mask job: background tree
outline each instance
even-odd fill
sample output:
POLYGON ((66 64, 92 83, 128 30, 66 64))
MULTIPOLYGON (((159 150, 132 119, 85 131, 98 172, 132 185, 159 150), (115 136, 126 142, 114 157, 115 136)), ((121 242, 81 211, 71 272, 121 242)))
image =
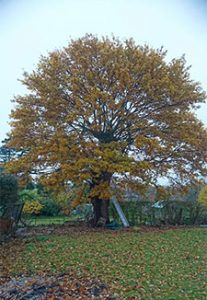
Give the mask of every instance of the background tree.
POLYGON ((3 210, 4 212, 5 207, 11 206, 16 203, 17 203, 18 199, 18 185, 17 178, 14 176, 10 174, 6 174, 1 168, 0 171, 0 214, 3 210))
POLYGON ((144 186, 156 185, 160 177, 167 177, 170 181, 185 185, 190 182, 195 182, 200 176, 205 174, 207 132, 203 125, 192 112, 206 97, 198 83, 191 81, 184 57, 166 62, 166 52, 162 48, 157 50, 152 49, 147 46, 137 46, 132 39, 123 42, 114 38, 110 39, 106 38, 99 39, 91 35, 86 36, 77 40, 72 40, 66 48, 52 52, 46 57, 42 57, 35 71, 30 74, 25 73, 22 82, 28 89, 30 93, 15 98, 15 109, 11 114, 11 126, 10 141, 7 146, 18 149, 22 148, 28 150, 23 157, 15 159, 7 164, 7 170, 26 176, 32 173, 37 174, 42 182, 47 186, 57 190, 67 187, 69 182, 75 183, 76 191, 74 202, 78 203, 82 200, 90 199, 94 206, 95 214, 94 224, 102 217, 109 222, 108 209, 109 200, 113 192, 111 185, 112 177, 115 184, 123 187, 127 185, 131 188, 138 189, 144 186))

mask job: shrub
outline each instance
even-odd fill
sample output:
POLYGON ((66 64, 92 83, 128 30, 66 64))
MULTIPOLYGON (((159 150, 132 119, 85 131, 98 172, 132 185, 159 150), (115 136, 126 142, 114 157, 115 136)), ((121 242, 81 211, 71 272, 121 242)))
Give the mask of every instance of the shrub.
POLYGON ((41 215, 50 216, 54 216, 58 215, 61 209, 59 204, 56 201, 49 197, 42 197, 41 202, 39 203, 41 203, 43 207, 41 211, 41 215))
POLYGON ((206 208, 207 208, 207 185, 205 185, 201 190, 199 194, 198 199, 199 203, 206 208))
POLYGON ((47 216, 54 216, 58 215, 61 209, 60 205, 55 201, 51 195, 47 193, 43 190, 40 190, 37 188, 30 189, 28 188, 23 190, 19 193, 19 194, 21 201, 25 203, 23 211, 28 214, 37 214, 47 216))
POLYGON ((65 215, 69 215, 71 211, 71 204, 72 194, 69 192, 62 191, 61 193, 60 191, 60 193, 56 195, 55 200, 55 201, 59 206, 61 210, 65 215))
POLYGON ((19 194, 20 199, 24 204, 23 212, 27 214, 40 214, 41 210, 42 210, 43 206, 41 203, 42 196, 38 194, 38 190, 36 189, 31 190, 29 189, 23 189, 19 194))
POLYGON ((36 214, 34 215, 40 214, 41 210, 42 210, 43 206, 38 200, 33 200, 29 201, 26 201, 24 205, 23 212, 27 214, 33 214, 31 215, 36 214))

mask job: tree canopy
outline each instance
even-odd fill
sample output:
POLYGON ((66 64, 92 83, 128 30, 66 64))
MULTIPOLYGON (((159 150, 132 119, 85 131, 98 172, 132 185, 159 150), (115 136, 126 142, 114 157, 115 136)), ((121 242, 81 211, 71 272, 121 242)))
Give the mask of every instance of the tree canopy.
POLYGON ((28 89, 28 94, 14 98, 15 108, 11 113, 11 127, 10 140, 8 146, 18 149, 26 149, 26 154, 7 163, 7 168, 12 172, 19 173, 22 177, 34 173, 38 175, 42 183, 53 188, 59 189, 67 185, 69 181, 76 184, 76 199, 86 198, 103 200, 109 199, 112 193, 111 186, 112 177, 117 185, 139 188, 151 184, 158 185, 160 177, 165 177, 174 182, 184 184, 194 182, 206 173, 207 152, 206 154, 207 131, 192 111, 198 107, 200 103, 204 102, 206 95, 198 83, 191 80, 184 56, 167 62, 166 53, 163 49, 153 49, 147 46, 139 46, 131 39, 122 42, 116 38, 105 38, 99 39, 91 34, 82 38, 70 41, 69 45, 61 50, 56 50, 41 58, 35 71, 31 73, 25 73, 22 82, 28 89), (90 192, 85 193, 87 185, 90 192))

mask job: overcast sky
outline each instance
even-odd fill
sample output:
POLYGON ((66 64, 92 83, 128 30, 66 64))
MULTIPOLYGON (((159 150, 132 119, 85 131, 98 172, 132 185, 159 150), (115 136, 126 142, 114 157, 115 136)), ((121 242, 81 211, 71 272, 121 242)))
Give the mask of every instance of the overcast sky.
MULTIPOLYGON (((185 53, 188 66, 192 64, 191 73, 192 79, 200 82, 204 90, 207 90, 207 0, 83 0, 0 0, 0 141, 4 139, 9 129, 9 114, 13 106, 11 100, 16 94, 25 94, 25 89, 17 79, 22 77, 23 70, 28 71, 33 70, 41 54, 45 54, 49 51, 66 46, 71 37, 78 38, 90 32, 99 36, 113 34, 121 38, 133 37, 138 44, 146 43, 155 48, 162 46, 168 50, 168 58, 179 57, 185 53)), ((203 105, 197 114, 207 127, 207 105, 203 105)))

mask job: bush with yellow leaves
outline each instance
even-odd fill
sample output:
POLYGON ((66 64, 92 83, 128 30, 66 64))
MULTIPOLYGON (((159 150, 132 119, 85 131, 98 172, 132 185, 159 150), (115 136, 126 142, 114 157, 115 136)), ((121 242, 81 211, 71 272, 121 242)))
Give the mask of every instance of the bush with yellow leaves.
POLYGON ((23 212, 27 214, 34 214, 36 215, 40 213, 43 207, 43 205, 37 200, 33 200, 31 201, 26 201, 24 205, 23 212))
POLYGON ((25 189, 19 192, 19 197, 22 202, 24 202, 23 212, 27 214, 36 214, 34 215, 40 214, 41 211, 43 207, 42 203, 41 205, 42 196, 39 194, 37 189, 29 190, 31 189, 25 189))
POLYGON ((207 208, 207 185, 205 185, 201 190, 199 194, 198 199, 199 203, 203 205, 203 206, 207 208))

